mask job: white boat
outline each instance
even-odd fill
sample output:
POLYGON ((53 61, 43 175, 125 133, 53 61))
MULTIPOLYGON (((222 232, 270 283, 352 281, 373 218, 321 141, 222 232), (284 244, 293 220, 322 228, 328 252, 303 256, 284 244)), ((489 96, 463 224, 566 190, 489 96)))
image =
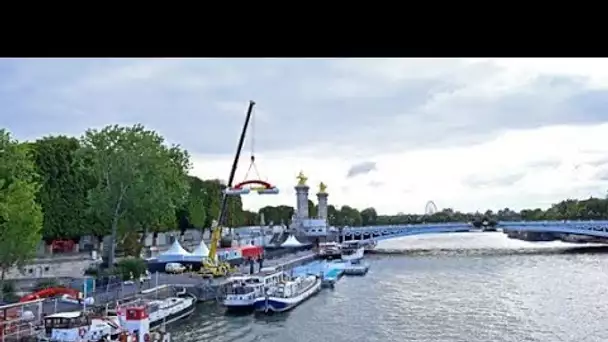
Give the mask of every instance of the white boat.
POLYGON ((255 311, 268 313, 275 312, 283 312, 292 309, 321 290, 322 280, 317 276, 304 276, 282 282, 268 289, 264 297, 258 298, 255 302, 254 307, 255 311))
POLYGON ((71 311, 47 315, 44 319, 44 331, 39 340, 67 342, 78 341, 96 341, 104 337, 117 340, 119 335, 123 331, 117 318, 109 318, 95 317, 87 315, 80 311, 71 311))
POLYGON ((333 242, 327 242, 323 243, 319 243, 319 256, 324 259, 339 259, 341 255, 341 247, 339 243, 333 242))
POLYGON ((223 305, 230 310, 249 310, 253 309, 256 299, 264 296, 266 289, 277 284, 284 279, 284 272, 271 268, 265 268, 259 273, 255 275, 235 276, 228 279, 231 284, 228 289, 225 299, 223 301, 223 305))
POLYGON ((341 250, 341 259, 344 261, 357 261, 363 259, 365 251, 364 247, 358 241, 354 240, 355 241, 346 241, 342 243, 341 250))
POLYGON ((343 269, 345 275, 364 275, 368 272, 369 268, 369 265, 357 261, 355 262, 350 262, 345 265, 343 269))
POLYGON ((115 311, 109 311, 109 317, 117 316, 120 322, 124 323, 128 309, 135 306, 145 306, 148 312, 150 329, 153 330, 165 324, 170 324, 191 315, 195 311, 196 298, 189 295, 182 297, 171 297, 160 300, 153 300, 147 301, 141 300, 119 305, 115 311))
POLYGON ((146 308, 132 308, 133 313, 125 324, 120 323, 118 317, 107 317, 95 316, 78 311, 66 312, 49 315, 44 318, 44 330, 37 337, 37 341, 62 342, 91 342, 106 341, 111 342, 126 341, 130 342, 141 341, 150 341, 171 342, 171 337, 169 333, 155 332, 150 332, 148 318, 138 312, 146 312, 146 308))

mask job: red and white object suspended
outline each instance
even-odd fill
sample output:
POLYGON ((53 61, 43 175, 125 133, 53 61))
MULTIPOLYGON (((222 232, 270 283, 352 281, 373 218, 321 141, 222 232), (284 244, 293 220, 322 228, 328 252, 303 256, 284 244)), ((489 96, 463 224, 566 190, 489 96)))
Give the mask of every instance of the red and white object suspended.
POLYGON ((279 189, 267 182, 260 180, 246 180, 237 184, 233 188, 225 189, 224 192, 227 195, 244 195, 248 194, 252 192, 256 192, 261 195, 270 195, 279 193, 279 189))
POLYGON ((260 195, 273 195, 279 193, 279 189, 268 182, 261 180, 261 178, 255 163, 254 146, 254 137, 255 135, 253 121, 252 119, 251 127, 252 131, 251 138, 251 151, 250 164, 243 181, 231 187, 224 190, 225 195, 246 195, 252 192, 256 192, 260 195), (249 173, 253 170, 258 178, 252 179, 248 179, 249 173))

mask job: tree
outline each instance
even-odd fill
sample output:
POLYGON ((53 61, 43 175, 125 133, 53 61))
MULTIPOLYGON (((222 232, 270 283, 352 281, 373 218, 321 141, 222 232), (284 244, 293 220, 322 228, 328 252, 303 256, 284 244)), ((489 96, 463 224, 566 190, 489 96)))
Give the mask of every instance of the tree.
POLYGON ((258 225, 261 223, 257 220, 259 219, 257 213, 251 211, 245 210, 243 210, 244 224, 246 226, 253 226, 258 225))
POLYGON ((212 180, 204 180, 203 185, 205 196, 204 202, 205 204, 205 223, 203 226, 203 234, 205 228, 210 228, 213 220, 217 220, 219 217, 221 203, 222 197, 222 185, 219 179, 212 180))
POLYGON ((202 228, 204 227, 206 221, 206 217, 205 204, 206 193, 203 181, 196 177, 189 177, 190 186, 190 190, 187 204, 188 218, 189 222, 193 227, 202 228))
POLYGON ((362 223, 363 226, 374 225, 376 225, 377 218, 378 216, 375 209, 370 207, 363 210, 362 210, 360 214, 362 223))
POLYGON ((13 266, 21 267, 35 255, 36 248, 41 238, 41 231, 43 223, 43 214, 40 206, 36 201, 36 197, 39 187, 35 166, 28 153, 29 147, 25 144, 20 144, 11 138, 10 134, 4 130, 0 128, 0 284, 4 281, 6 273, 13 266))
POLYGON ((312 218, 316 218, 318 215, 318 207, 314 203, 312 200, 308 199, 307 204, 308 202, 308 209, 309 217, 312 218))
POLYGON ((272 206, 268 206, 261 208, 258 212, 258 216, 264 215, 265 223, 270 224, 271 222, 275 225, 283 224, 288 225, 291 223, 291 219, 295 211, 293 207, 289 206, 282 205, 274 207, 272 206))
POLYGON ((172 228, 176 225, 175 211, 183 205, 188 193, 188 184, 186 176, 189 166, 188 154, 177 146, 165 146, 163 138, 154 131, 146 130, 141 124, 130 127, 108 126, 100 130, 88 130, 81 139, 82 151, 97 185, 88 192, 89 209, 95 218, 112 232, 108 258, 109 265, 114 265, 115 250, 119 227, 122 227, 120 235, 125 236, 138 230, 143 230, 145 234, 150 229, 157 230, 172 228))
POLYGON ((338 220, 338 211, 334 205, 329 204, 327 210, 328 220, 330 225, 334 226, 338 226, 339 225, 338 220))
POLYGON ((80 146, 77 139, 63 136, 53 137, 49 136, 38 140, 31 145, 31 150, 35 163, 37 171, 41 179, 41 188, 36 199, 44 210, 44 217, 42 233, 47 243, 55 239, 64 238, 77 239, 87 233, 86 211, 86 198, 88 189, 85 176, 78 155, 80 146))
POLYGON ((241 226, 245 223, 242 206, 242 200, 240 195, 236 196, 229 196, 227 202, 227 213, 226 220, 224 223, 226 227, 229 227, 231 234, 233 228, 241 226))
POLYGON ((192 176, 188 176, 189 188, 189 192, 187 200, 181 208, 177 211, 176 216, 177 214, 178 227, 182 233, 188 229, 195 228, 204 229, 206 221, 206 210, 205 206, 207 197, 204 183, 200 178, 192 176))
POLYGON ((345 205, 341 207, 341 208, 338 214, 338 222, 340 225, 351 226, 361 226, 362 223, 361 216, 358 210, 349 206, 345 205))

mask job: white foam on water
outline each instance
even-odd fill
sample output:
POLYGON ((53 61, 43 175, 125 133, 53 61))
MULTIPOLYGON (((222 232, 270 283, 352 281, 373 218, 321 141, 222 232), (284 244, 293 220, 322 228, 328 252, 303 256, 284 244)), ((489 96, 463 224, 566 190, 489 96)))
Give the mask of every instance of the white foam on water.
POLYGON ((590 244, 570 243, 559 241, 537 242, 533 242, 511 239, 501 232, 469 232, 467 233, 444 233, 415 235, 379 241, 377 247, 378 249, 405 250, 431 250, 435 249, 448 250, 452 249, 456 250, 477 249, 515 249, 519 250, 524 249, 558 249, 563 248, 605 246, 601 244, 590 244))

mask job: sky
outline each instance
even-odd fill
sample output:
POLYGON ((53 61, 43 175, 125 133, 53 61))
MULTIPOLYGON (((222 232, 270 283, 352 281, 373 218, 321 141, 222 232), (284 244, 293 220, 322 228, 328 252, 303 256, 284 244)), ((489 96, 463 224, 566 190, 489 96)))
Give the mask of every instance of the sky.
POLYGON ((606 195, 608 181, 608 60, 604 59, 533 59, 0 59, 0 127, 8 128, 17 139, 28 140, 51 134, 79 135, 88 128, 99 128, 111 124, 131 125, 140 122, 190 151, 193 166, 191 174, 204 178, 227 178, 249 99, 257 102, 236 179, 244 180, 253 146, 258 174, 250 173, 247 178, 260 178, 279 187, 279 195, 248 195, 242 200, 248 210, 278 204, 295 205, 296 175, 301 171, 309 177, 310 197, 314 202, 319 182, 327 184, 330 204, 362 208, 375 207, 380 214, 423 213, 427 202, 432 200, 438 207, 466 211, 546 207, 563 199, 606 195))

